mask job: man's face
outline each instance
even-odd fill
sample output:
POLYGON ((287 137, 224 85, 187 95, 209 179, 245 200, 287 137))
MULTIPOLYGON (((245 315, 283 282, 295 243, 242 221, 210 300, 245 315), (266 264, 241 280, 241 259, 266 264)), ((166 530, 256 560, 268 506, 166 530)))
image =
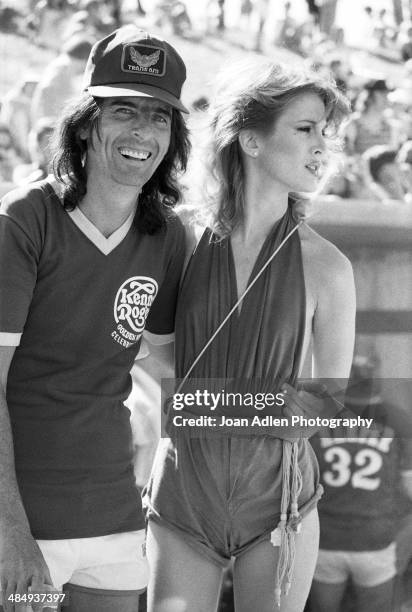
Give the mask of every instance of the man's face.
POLYGON ((121 98, 108 98, 103 101, 98 133, 95 129, 88 141, 87 160, 87 171, 89 180, 108 181, 112 184, 141 188, 152 176, 167 153, 170 144, 172 109, 168 104, 154 98, 142 97, 123 97, 121 98))

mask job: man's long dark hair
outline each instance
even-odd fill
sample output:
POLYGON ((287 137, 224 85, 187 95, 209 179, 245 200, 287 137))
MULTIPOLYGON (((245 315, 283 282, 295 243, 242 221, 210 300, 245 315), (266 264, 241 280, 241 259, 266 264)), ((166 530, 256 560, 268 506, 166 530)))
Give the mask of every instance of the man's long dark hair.
MULTIPOLYGON (((56 179, 64 185, 63 204, 67 210, 73 210, 87 192, 87 170, 85 162, 88 144, 87 140, 80 136, 85 133, 91 135, 94 129, 99 137, 99 125, 102 103, 102 99, 96 99, 87 94, 67 109, 61 119, 55 140, 53 163, 53 169, 56 179)), ((153 175, 143 187, 140 194, 134 222, 141 233, 153 234, 164 227, 171 208, 181 200, 181 192, 177 180, 178 173, 186 170, 190 147, 187 127, 179 111, 172 109, 171 136, 168 151, 153 175)))

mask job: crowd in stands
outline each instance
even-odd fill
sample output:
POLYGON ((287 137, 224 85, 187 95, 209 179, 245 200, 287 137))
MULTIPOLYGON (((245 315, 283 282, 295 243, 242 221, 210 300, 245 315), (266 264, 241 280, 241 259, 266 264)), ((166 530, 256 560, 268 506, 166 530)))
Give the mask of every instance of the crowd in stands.
MULTIPOLYGON (((316 12, 299 24, 293 16, 291 2, 284 2, 283 15, 276 22, 273 42, 305 56, 303 61, 316 66, 318 70, 332 73, 338 85, 351 99, 353 111, 352 117, 343 135, 344 142, 335 173, 323 190, 325 194, 342 198, 371 199, 380 201, 400 200, 408 204, 412 201, 412 114, 412 59, 408 59, 406 36, 410 33, 412 42, 412 24, 403 23, 398 28, 385 10, 375 11, 367 5, 364 9, 366 23, 372 36, 383 44, 386 39, 405 40, 401 56, 405 59, 401 82, 389 83, 382 74, 369 77, 355 73, 347 58, 342 33, 331 25, 328 32, 318 24, 316 12)), ((111 30, 125 19, 121 0, 100 2, 96 0, 39 0, 31 2, 30 11, 25 18, 26 32, 36 43, 56 50, 56 56, 38 77, 23 77, 0 101, 0 181, 5 184, 0 188, 3 193, 10 184, 19 184, 40 176, 39 172, 29 172, 28 167, 41 167, 45 173, 44 159, 39 163, 37 150, 45 148, 42 144, 32 145, 43 140, 47 124, 52 131, 55 119, 62 107, 80 87, 82 71, 93 41, 111 30)), ((193 25, 184 2, 163 1, 151 8, 153 24, 157 27, 172 27, 174 33, 185 36, 193 25)), ((254 11, 266 9, 268 2, 241 2, 239 6, 239 27, 250 27, 250 19, 254 11)), ((209 1, 207 7, 208 19, 215 19, 215 29, 224 27, 224 2, 209 1)), ((135 20, 147 15, 147 11, 138 0, 135 7, 135 20)), ((202 105, 193 100, 193 110, 201 110, 208 101, 202 98, 202 105)))

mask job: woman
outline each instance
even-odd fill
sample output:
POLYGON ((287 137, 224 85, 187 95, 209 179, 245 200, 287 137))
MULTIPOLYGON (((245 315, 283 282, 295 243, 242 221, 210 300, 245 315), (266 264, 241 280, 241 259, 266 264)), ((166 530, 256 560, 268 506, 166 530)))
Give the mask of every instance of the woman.
MULTIPOLYGON (((316 74, 296 72, 263 61, 245 68, 234 66, 224 73, 211 114, 213 161, 209 181, 214 178, 217 190, 211 207, 206 207, 208 226, 190 260, 182 284, 176 322, 176 377, 183 378, 211 336, 274 250, 294 231, 190 372, 191 378, 213 380, 234 378, 243 383, 243 389, 266 392, 285 387, 295 401, 298 396, 294 389, 311 339, 313 349, 313 376, 346 378, 350 370, 354 333, 354 289, 351 265, 338 250, 303 223, 298 228, 291 193, 316 191, 327 168, 329 131, 334 132, 349 108, 336 87, 316 74)), ((171 437, 161 440, 145 497, 148 521, 147 551, 153 579, 148 596, 151 612, 213 611, 216 607, 223 567, 234 557, 234 591, 237 612, 272 612, 279 597, 282 612, 302 611, 314 569, 318 544, 317 501, 321 493, 317 463, 307 438, 296 441, 280 430, 244 435, 193 437, 175 429, 171 437), (303 529, 295 539, 294 565, 292 532, 296 516, 295 494, 303 529), (294 566, 293 581, 288 593, 284 594, 294 566), (300 470, 289 470, 295 460, 300 470), (289 513, 284 521, 285 504, 289 513)))

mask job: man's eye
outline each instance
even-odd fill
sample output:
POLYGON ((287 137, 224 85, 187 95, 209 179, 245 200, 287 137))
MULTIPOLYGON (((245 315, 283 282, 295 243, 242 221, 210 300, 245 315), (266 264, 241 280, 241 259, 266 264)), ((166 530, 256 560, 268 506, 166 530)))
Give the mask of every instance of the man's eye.
POLYGON ((168 123, 168 118, 164 115, 156 113, 153 117, 155 122, 160 124, 165 125, 168 123))
POLYGON ((133 111, 129 108, 125 107, 120 107, 115 109, 115 114, 122 116, 127 116, 131 115, 133 111))
POLYGON ((302 126, 297 128, 298 130, 299 131, 307 133, 310 133, 312 128, 311 126, 302 126))

